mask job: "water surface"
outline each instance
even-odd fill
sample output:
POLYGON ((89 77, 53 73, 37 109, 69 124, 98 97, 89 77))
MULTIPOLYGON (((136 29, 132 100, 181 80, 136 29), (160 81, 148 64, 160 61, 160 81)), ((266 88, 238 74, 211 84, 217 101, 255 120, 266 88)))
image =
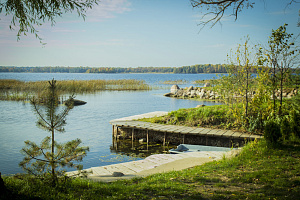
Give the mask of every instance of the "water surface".
MULTIPOLYGON (((163 94, 170 91, 168 89, 158 89, 160 90, 142 91, 105 91, 94 94, 88 94, 84 95, 80 94, 76 95, 76 98, 88 102, 85 105, 76 107, 71 111, 67 117, 66 133, 56 133, 56 140, 59 142, 65 142, 73 139, 80 138, 83 145, 90 147, 90 151, 81 164, 86 168, 124 162, 133 159, 129 156, 123 156, 121 160, 114 160, 118 155, 111 151, 112 141, 112 128, 109 122, 110 120, 155 111, 169 111, 176 110, 180 108, 191 108, 203 103, 207 105, 214 105, 214 102, 202 102, 164 97, 163 94), (114 162, 107 162, 112 160, 114 162)), ((0 172, 3 174, 11 174, 23 172, 18 163, 24 158, 20 152, 25 140, 29 140, 38 143, 50 133, 36 127, 37 116, 34 113, 32 107, 29 103, 6 101, 0 101, 0 109, 1 113, 0 118, 0 172)), ((144 80, 151 85, 161 85, 161 82, 167 80, 190 80, 209 79, 216 76, 213 74, 202 74, 198 75, 192 74, 54 74, 8 73, 0 73, 0 79, 15 79, 27 81, 48 80, 54 78, 57 80, 70 80, 74 79, 78 80, 101 79, 135 79, 144 80)))

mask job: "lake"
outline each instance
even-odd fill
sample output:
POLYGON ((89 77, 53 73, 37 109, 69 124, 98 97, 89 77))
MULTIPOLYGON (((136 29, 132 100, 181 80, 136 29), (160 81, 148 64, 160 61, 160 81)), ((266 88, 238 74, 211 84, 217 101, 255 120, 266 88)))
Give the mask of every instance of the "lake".
MULTIPOLYGON (((98 92, 94 94, 77 94, 76 99, 87 101, 86 105, 74 107, 67 117, 67 124, 65 127, 65 133, 56 133, 56 140, 59 142, 65 142, 79 137, 82 141, 82 145, 90 147, 90 150, 81 163, 85 169, 87 168, 125 162, 134 159, 141 159, 134 156, 123 155, 121 156, 112 149, 112 127, 109 123, 110 120, 155 111, 169 111, 176 110, 180 108, 193 108, 200 104, 211 105, 220 104, 212 102, 202 102, 191 100, 187 100, 164 97, 163 94, 169 92, 171 85, 166 85, 162 84, 163 81, 174 80, 184 80, 188 82, 184 85, 178 85, 181 87, 190 86, 194 80, 203 80, 217 78, 217 74, 93 74, 45 73, 0 73, 0 79, 14 79, 28 81, 50 80, 54 78, 57 80, 76 80, 115 79, 132 79, 143 80, 150 85, 155 86, 160 89, 148 91, 108 91, 98 92)), ((8 101, 0 101, 0 109, 1 113, 0 118, 0 172, 3 174, 12 174, 24 172, 17 164, 24 158, 20 151, 24 145, 24 140, 29 140, 38 143, 50 133, 36 127, 37 117, 33 111, 32 106, 28 103, 8 101)))

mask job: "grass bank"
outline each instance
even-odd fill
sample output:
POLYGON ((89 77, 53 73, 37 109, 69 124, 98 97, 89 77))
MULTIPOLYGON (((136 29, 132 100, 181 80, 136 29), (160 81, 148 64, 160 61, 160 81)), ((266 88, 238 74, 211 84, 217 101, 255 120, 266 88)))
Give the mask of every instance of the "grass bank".
POLYGON ((49 185, 46 181, 42 181, 37 179, 20 177, 4 177, 5 184, 8 189, 2 199, 99 199, 297 199, 300 194, 300 144, 299 140, 291 142, 274 147, 268 147, 265 140, 248 143, 243 149, 239 155, 230 159, 225 159, 208 163, 192 168, 186 170, 153 175, 143 178, 137 178, 130 180, 125 180, 108 183, 94 182, 83 179, 64 179, 54 188, 49 185))

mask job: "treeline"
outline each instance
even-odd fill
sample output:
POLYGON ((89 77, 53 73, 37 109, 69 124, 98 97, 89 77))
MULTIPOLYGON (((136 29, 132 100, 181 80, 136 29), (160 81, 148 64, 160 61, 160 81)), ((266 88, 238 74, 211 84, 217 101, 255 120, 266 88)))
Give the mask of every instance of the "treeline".
POLYGON ((135 68, 131 67, 127 68, 113 67, 100 67, 96 68, 92 67, 63 67, 59 66, 53 67, 47 66, 49 67, 24 67, 4 66, 0 66, 0 72, 12 72, 25 73, 23 72, 32 73, 181 73, 186 74, 209 73, 226 73, 226 65, 222 64, 204 64, 200 65, 197 65, 177 67, 137 67, 135 68))

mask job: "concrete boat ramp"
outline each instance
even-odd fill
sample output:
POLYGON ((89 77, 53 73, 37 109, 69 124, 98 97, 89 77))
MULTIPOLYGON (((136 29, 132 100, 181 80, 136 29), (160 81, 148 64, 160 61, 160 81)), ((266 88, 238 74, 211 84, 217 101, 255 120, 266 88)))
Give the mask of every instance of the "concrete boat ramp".
MULTIPOLYGON (((234 153, 231 151, 227 152, 223 151, 203 151, 201 152, 193 152, 178 154, 158 154, 152 155, 142 160, 128 162, 110 165, 98 167, 93 167, 85 170, 88 179, 96 180, 98 181, 109 182, 122 179, 130 179, 130 178, 147 176, 152 174, 172 171, 176 171, 181 170, 199 165, 208 162, 215 160, 219 160, 224 157, 230 157, 234 153)), ((73 172, 67 172, 67 176, 77 176, 79 172, 75 171, 73 172)))

